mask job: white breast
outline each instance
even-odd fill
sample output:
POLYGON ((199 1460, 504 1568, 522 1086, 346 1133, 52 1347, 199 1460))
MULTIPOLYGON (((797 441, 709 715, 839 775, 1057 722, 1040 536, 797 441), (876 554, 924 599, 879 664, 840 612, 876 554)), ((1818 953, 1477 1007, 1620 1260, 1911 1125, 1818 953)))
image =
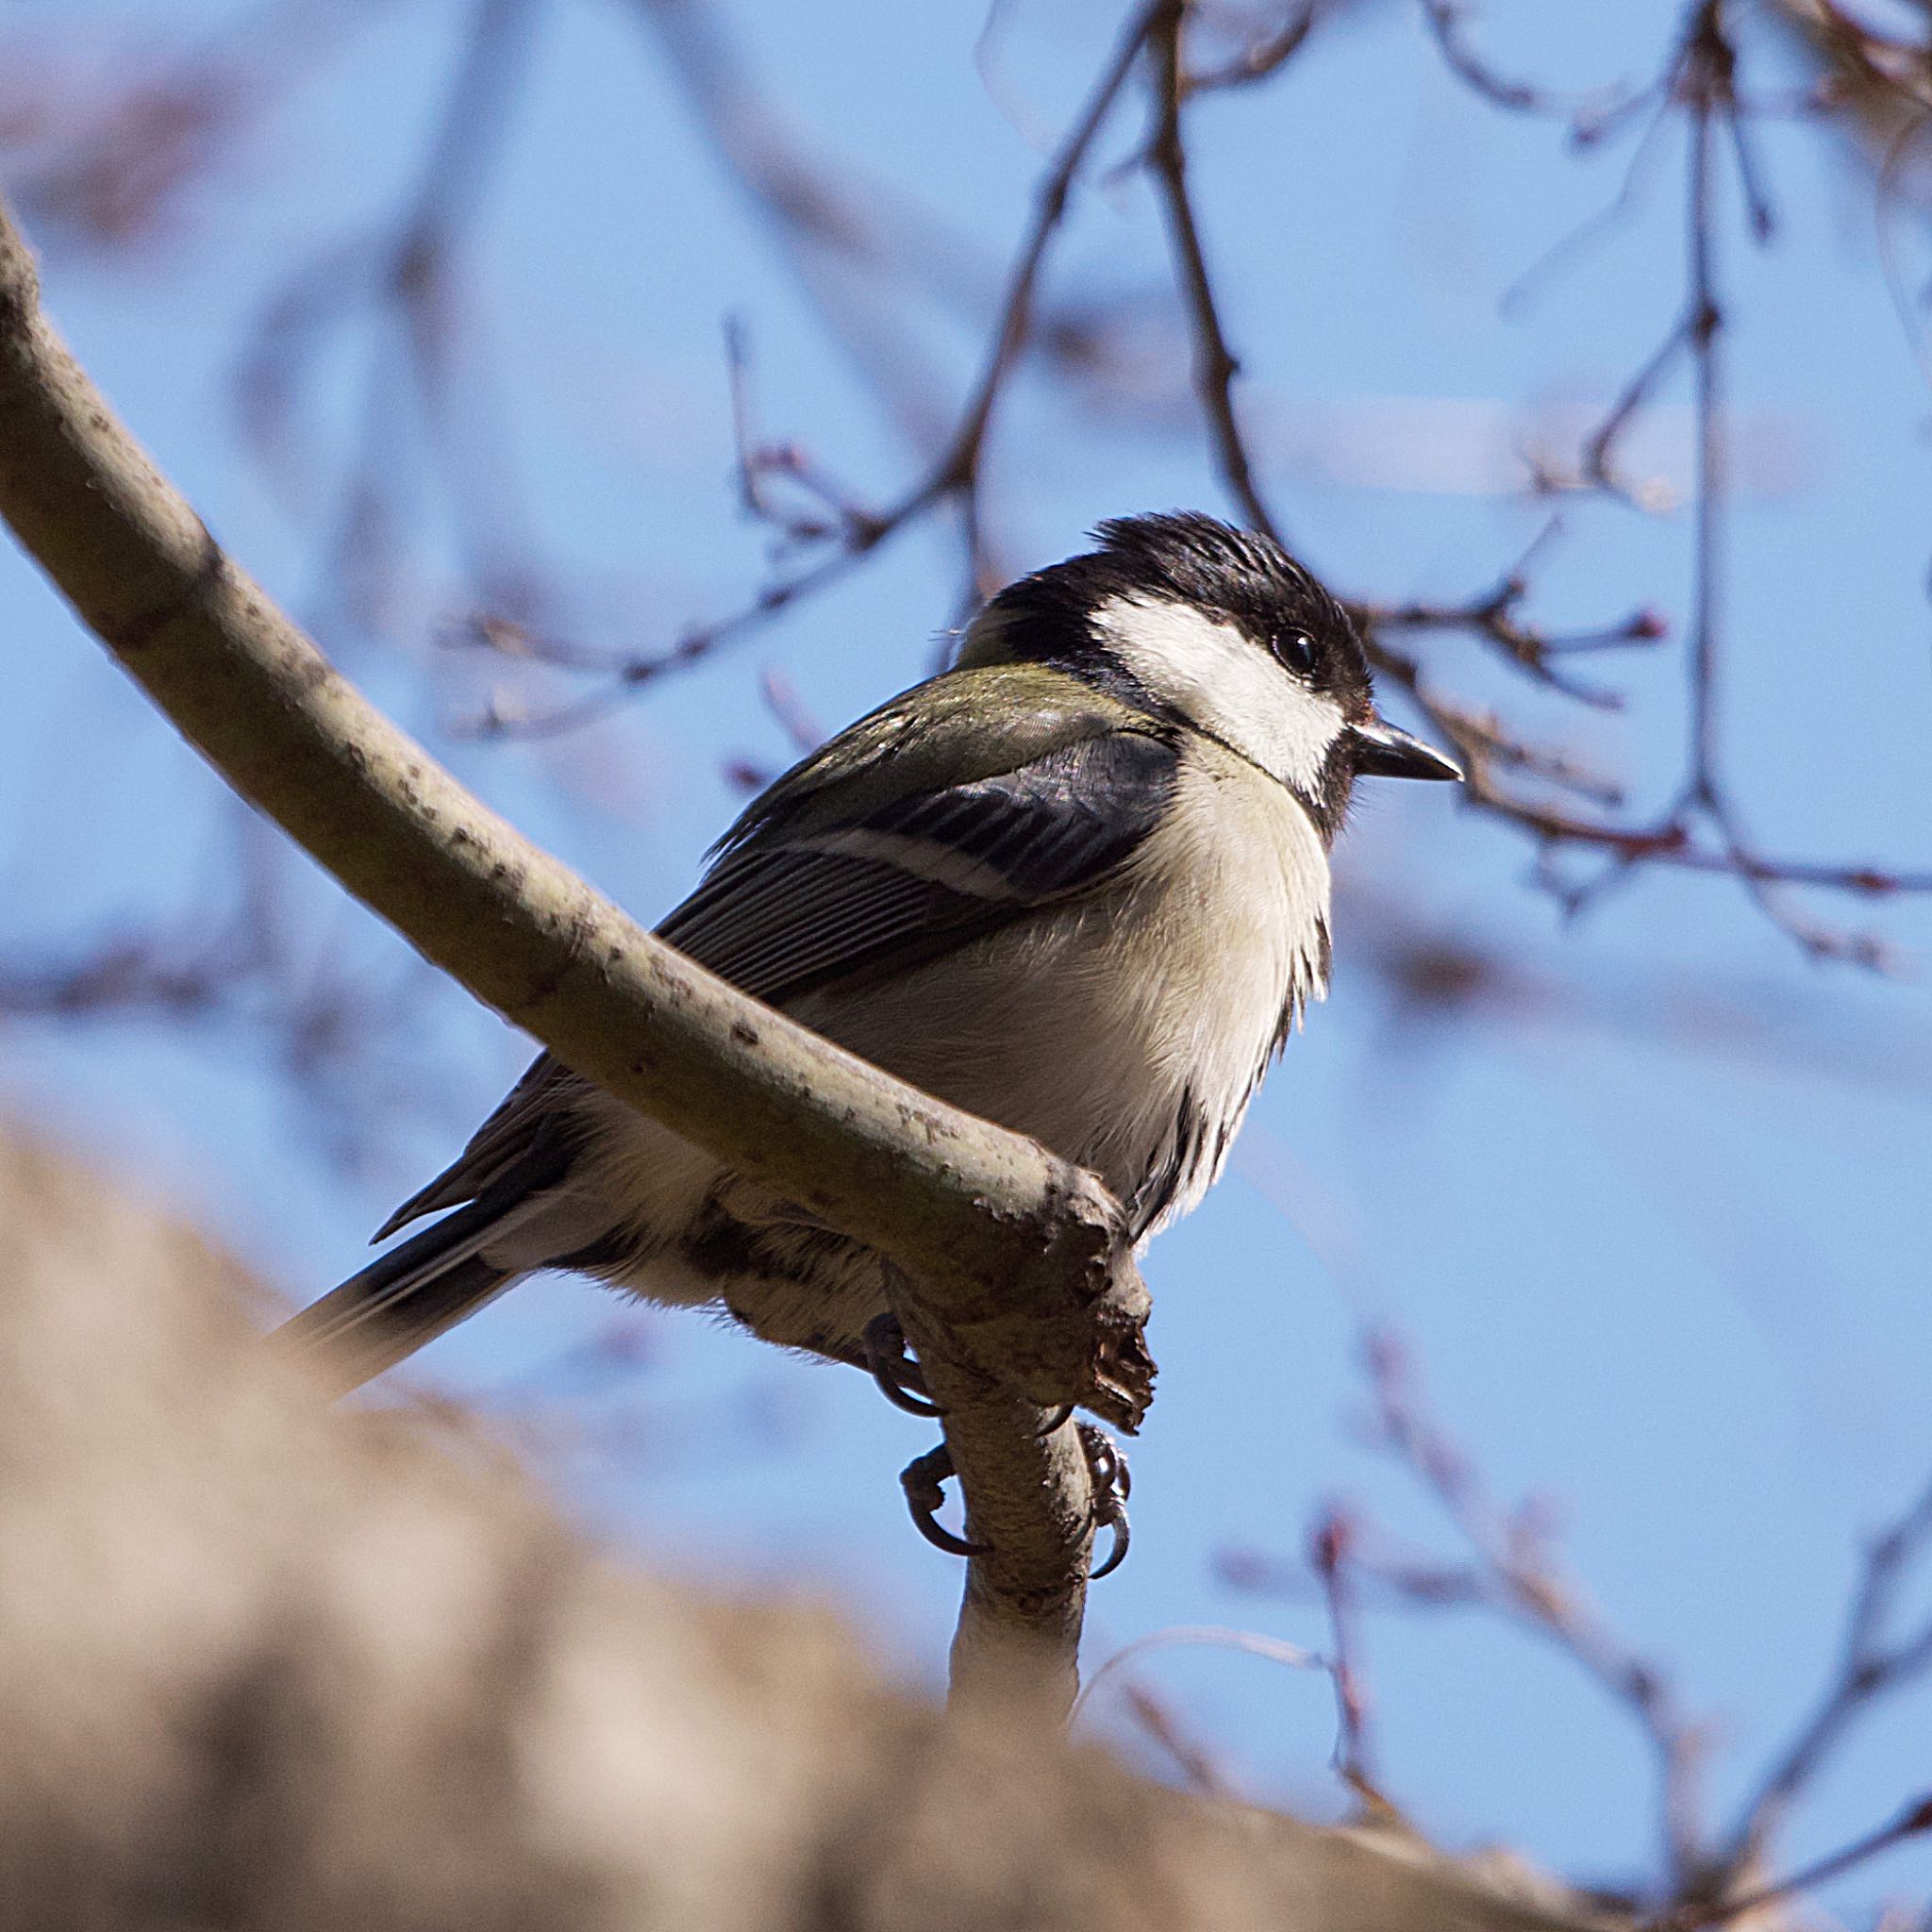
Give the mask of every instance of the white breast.
POLYGON ((1324 993, 1329 881, 1325 851, 1303 809, 1287 791, 1242 760, 1211 748, 1183 768, 1184 795, 1118 885, 1074 907, 1024 921, 887 986, 819 994, 798 1004, 797 1017, 953 1104, 1022 1131, 1093 1171, 1139 1212, 1146 1234, 1195 1205, 1216 1174, 1258 1079, 1300 1003, 1324 993))

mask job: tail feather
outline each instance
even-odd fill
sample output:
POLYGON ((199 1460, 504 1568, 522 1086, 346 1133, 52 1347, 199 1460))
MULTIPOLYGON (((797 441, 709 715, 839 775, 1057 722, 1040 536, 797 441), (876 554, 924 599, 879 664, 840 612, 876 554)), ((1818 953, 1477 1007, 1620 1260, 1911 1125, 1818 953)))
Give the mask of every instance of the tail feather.
POLYGON ((501 1203, 477 1203, 455 1212, 391 1251, 280 1325, 270 1341, 318 1364, 340 1394, 359 1387, 468 1317, 515 1282, 526 1270, 488 1261, 479 1250, 503 1224, 501 1203))

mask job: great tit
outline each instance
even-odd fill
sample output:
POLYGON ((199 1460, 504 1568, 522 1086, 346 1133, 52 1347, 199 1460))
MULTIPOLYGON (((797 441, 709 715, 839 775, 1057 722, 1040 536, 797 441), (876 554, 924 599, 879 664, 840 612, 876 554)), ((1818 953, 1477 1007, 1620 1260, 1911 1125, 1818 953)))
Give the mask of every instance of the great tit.
MULTIPOLYGON (((1358 775, 1456 779, 1454 763, 1376 715, 1363 647, 1341 604, 1274 541, 1192 513, 1105 522, 1092 550, 1016 581, 968 625, 953 667, 892 699, 806 758, 757 797, 718 844, 701 885, 658 928, 663 938, 721 976, 946 1102, 1023 1133, 1097 1174, 1124 1205, 1137 1241, 1193 1208, 1215 1177, 1261 1078, 1330 970, 1330 853, 1358 775)), ((847 1361, 868 1360, 868 1327, 887 1312, 883 1259, 542 1055, 449 1168, 399 1208, 375 1238, 441 1214, 288 1324, 350 1387, 382 1372, 537 1270, 574 1270, 646 1302, 719 1308, 767 1341, 847 1361)))

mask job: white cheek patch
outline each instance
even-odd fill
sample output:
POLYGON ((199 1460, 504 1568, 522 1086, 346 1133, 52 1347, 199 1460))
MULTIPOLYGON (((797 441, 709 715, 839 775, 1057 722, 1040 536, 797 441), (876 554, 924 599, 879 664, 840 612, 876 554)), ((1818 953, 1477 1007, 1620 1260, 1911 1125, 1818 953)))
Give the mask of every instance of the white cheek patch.
POLYGON ((1312 691, 1235 627, 1186 604, 1124 596, 1096 610, 1093 622, 1107 633, 1124 666, 1155 695, 1170 703, 1278 779, 1307 794, 1317 791, 1330 752, 1346 724, 1337 703, 1312 691))

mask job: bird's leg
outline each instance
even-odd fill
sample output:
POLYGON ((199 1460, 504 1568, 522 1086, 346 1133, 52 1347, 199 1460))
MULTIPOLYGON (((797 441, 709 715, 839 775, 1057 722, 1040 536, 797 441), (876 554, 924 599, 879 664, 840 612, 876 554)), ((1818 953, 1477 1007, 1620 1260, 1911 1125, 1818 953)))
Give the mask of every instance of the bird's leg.
POLYGON ((1130 1540, 1130 1528, 1125 1505, 1131 1491, 1131 1476, 1125 1457, 1109 1436, 1094 1424, 1082 1421, 1076 1424, 1080 1444, 1087 1462, 1091 1495, 1091 1521, 1094 1533, 1109 1528, 1113 1535, 1112 1546, 1104 1561, 1090 1571, 1089 1582, 1098 1581, 1113 1573, 1126 1557, 1130 1540))
POLYGON ((991 1554, 990 1546, 975 1543, 957 1536, 937 1522, 937 1512, 944 1502, 944 1482, 956 1473, 949 1450, 943 1441, 910 1463, 902 1474, 901 1480, 915 1525, 925 1540, 946 1553, 971 1557, 991 1554))
POLYGON ((908 1412, 928 1418, 938 1418, 945 1412, 929 1398, 923 1371, 908 1352, 905 1335, 897 1317, 887 1311, 867 1322, 861 1337, 865 1366, 888 1401, 908 1412))

